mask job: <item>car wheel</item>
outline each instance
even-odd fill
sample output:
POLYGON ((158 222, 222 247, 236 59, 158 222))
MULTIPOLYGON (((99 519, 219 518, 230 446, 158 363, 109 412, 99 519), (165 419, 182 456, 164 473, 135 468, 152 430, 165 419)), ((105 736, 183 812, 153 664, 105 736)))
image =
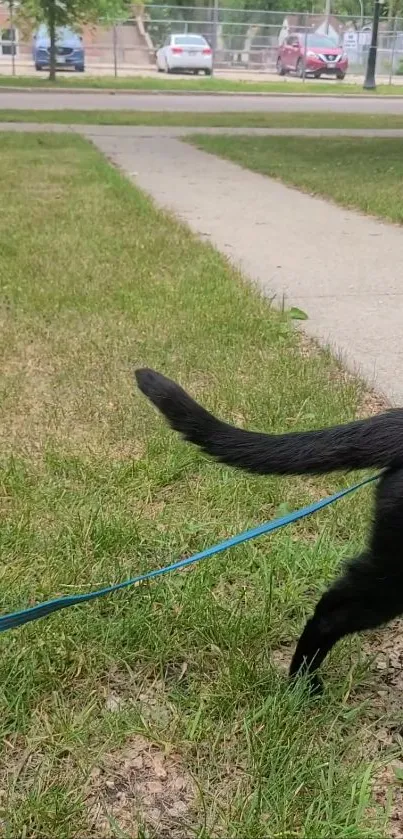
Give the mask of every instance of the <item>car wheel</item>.
POLYGON ((320 79, 321 77, 321 73, 319 72, 320 73, 315 73, 314 76, 315 79, 320 79))
POLYGON ((85 68, 84 65, 79 65, 75 66, 75 72, 81 72, 79 73, 85 72, 85 68))
POLYGON ((167 62, 166 66, 166 70, 167 74, 171 74, 174 73, 173 67, 172 69, 168 64, 167 62))
POLYGON ((337 75, 337 79, 340 80, 344 80, 345 76, 345 73, 338 73, 337 75))
POLYGON ((296 67, 296 73, 299 78, 303 78, 306 73, 305 71, 304 73, 304 63, 302 59, 303 58, 299 58, 296 67))
POLYGON ((43 69, 42 66, 36 63, 35 65, 35 69, 37 72, 42 70, 43 69))
POLYGON ((286 75, 286 71, 282 63, 282 61, 280 57, 278 57, 276 65, 277 74, 281 76, 285 76, 286 75))
POLYGON ((205 71, 204 72, 206 76, 211 76, 212 74, 212 70, 210 69, 205 69, 205 71))

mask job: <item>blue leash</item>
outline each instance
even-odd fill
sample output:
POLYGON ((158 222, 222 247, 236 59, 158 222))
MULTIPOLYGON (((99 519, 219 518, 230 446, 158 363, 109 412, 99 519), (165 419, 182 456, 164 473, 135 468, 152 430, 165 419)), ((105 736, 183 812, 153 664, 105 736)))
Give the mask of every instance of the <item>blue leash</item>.
POLYGON ((0 616, 0 632, 15 628, 47 616, 54 612, 96 599, 123 589, 189 566, 201 560, 222 552, 237 545, 274 531, 306 517, 330 505, 341 498, 378 479, 379 475, 375 475, 319 501, 288 514, 241 533, 191 556, 180 560, 164 567, 155 569, 122 582, 94 591, 83 594, 61 597, 18 611, 0 616))

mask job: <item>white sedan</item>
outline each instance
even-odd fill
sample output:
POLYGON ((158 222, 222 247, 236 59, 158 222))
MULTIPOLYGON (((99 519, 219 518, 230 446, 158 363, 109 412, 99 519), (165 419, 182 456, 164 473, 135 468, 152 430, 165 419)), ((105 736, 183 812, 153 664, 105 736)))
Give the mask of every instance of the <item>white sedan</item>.
POLYGON ((157 67, 158 71, 170 73, 177 72, 192 72, 197 74, 200 71, 205 73, 205 75, 211 75, 213 62, 212 50, 205 38, 203 36, 194 34, 172 34, 167 37, 163 46, 159 48, 156 55, 157 67))

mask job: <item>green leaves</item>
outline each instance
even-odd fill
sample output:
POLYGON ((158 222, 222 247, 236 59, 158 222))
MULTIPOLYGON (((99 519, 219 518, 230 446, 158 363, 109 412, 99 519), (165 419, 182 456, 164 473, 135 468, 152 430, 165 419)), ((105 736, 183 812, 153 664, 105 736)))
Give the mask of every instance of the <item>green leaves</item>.
POLYGON ((31 29, 42 23, 46 24, 49 30, 51 29, 50 23, 53 18, 57 27, 67 26, 78 31, 84 24, 103 20, 115 20, 129 15, 130 3, 126 0, 20 0, 19 9, 19 18, 27 24, 29 20, 31 29))
POLYGON ((299 320, 304 321, 308 319, 308 315, 302 310, 296 307, 292 307, 289 311, 288 313, 290 318, 294 320, 299 320))

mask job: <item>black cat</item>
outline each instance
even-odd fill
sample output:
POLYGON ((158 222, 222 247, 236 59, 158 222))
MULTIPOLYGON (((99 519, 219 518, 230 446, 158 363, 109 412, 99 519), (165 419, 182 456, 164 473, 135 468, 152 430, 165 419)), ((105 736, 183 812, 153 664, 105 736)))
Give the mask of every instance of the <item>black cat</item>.
POLYGON ((310 677, 313 689, 320 688, 320 683, 314 673, 335 643, 345 635, 377 627, 403 613, 403 409, 393 409, 371 418, 321 430, 273 435, 239 429, 219 420, 197 403, 176 383, 151 370, 143 369, 135 372, 139 388, 165 416, 173 429, 181 433, 185 440, 193 443, 223 463, 259 474, 322 474, 336 469, 385 468, 377 485, 374 522, 367 549, 347 564, 343 574, 325 593, 317 604, 313 617, 308 621, 300 638, 290 668, 290 676, 304 672, 310 677))

